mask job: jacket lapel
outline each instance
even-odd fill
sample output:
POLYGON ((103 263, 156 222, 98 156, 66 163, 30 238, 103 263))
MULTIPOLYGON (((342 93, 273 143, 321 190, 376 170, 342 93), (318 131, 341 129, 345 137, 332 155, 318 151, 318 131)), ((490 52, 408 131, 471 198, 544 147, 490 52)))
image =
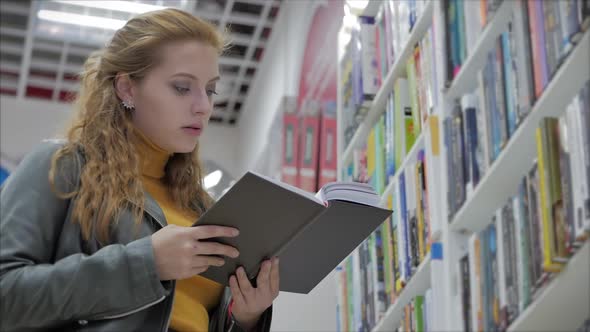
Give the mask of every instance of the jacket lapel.
POLYGON ((164 214, 162 210, 153 197, 146 191, 144 191, 144 208, 145 212, 155 220, 162 228, 168 225, 164 214))

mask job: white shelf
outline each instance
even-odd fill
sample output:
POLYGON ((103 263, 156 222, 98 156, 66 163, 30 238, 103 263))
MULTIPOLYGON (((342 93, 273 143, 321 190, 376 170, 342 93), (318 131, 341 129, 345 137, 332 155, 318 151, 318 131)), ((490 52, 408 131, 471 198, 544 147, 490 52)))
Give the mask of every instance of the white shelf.
POLYGON ((503 32, 507 30, 507 25, 510 20, 516 1, 508 0, 504 0, 500 7, 489 22, 484 28, 472 51, 449 87, 444 93, 446 100, 452 100, 460 97, 472 91, 475 86, 474 82, 477 82, 477 76, 479 71, 484 67, 487 55, 494 46, 498 38, 503 32))
POLYGON ((380 8, 383 1, 379 0, 369 0, 367 5, 363 11, 361 15, 361 16, 374 17, 378 14, 380 8))
POLYGON ((371 128, 377 121, 379 117, 385 110, 385 104, 389 95, 393 89, 394 83, 396 79, 405 75, 407 58, 413 53, 415 44, 419 42, 431 25, 434 7, 434 1, 430 0, 426 5, 424 11, 414 26, 407 42, 382 84, 375 97, 365 118, 356 131, 348 145, 339 159, 342 167, 344 167, 351 162, 353 154, 353 149, 359 146, 366 138, 371 128))
POLYGON ((590 318, 590 241, 586 241, 583 247, 575 255, 555 278, 529 306, 508 328, 508 332, 527 331, 575 331, 581 326, 585 319, 590 318))
POLYGON ((372 332, 385 331, 393 331, 398 327, 401 319, 404 307, 415 297, 419 295, 423 295, 430 286, 431 257, 429 253, 419 266, 416 272, 407 284, 402 290, 395 302, 387 311, 379 323, 373 328, 372 332))
POLYGON ((382 194, 381 199, 380 206, 385 207, 387 200, 388 195, 392 194, 394 185, 402 170, 405 170, 409 163, 416 160, 418 155, 418 151, 425 148, 424 139, 424 132, 425 128, 422 128, 422 131, 415 142, 411 150, 408 152, 399 168, 396 171, 393 179, 388 185, 382 194))
POLYGON ((469 230, 474 231, 479 231, 489 224, 494 211, 509 197, 516 193, 518 185, 526 173, 532 166, 532 162, 536 157, 536 147, 535 132, 540 120, 545 117, 557 117, 562 115, 568 105, 590 77, 590 32, 587 31, 580 42, 558 70, 541 96, 536 102, 532 110, 510 139, 507 145, 491 166, 472 194, 457 213, 450 226, 453 231, 469 230))

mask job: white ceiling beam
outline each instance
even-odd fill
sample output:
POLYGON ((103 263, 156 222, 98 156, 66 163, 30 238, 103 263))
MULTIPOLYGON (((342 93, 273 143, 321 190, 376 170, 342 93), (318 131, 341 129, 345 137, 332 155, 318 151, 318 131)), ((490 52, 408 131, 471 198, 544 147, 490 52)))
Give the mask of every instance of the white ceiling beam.
POLYGON ((241 66, 243 65, 256 68, 258 65, 258 63, 254 61, 225 56, 221 56, 219 60, 219 64, 222 65, 228 65, 241 66))
POLYGON ((3 35, 15 37, 20 37, 24 38, 26 35, 26 30, 10 27, 0 27, 0 34, 3 35))
POLYGON ((30 61, 31 61, 32 52, 33 36, 33 29, 36 18, 36 7, 32 2, 29 9, 27 24, 27 29, 25 38, 24 49, 20 71, 19 76, 19 84, 17 90, 17 98, 20 99, 24 98, 26 90, 26 86, 28 78, 30 61))
MULTIPOLYGON (((256 49, 255 44, 260 38, 264 26, 265 26, 271 7, 272 3, 270 1, 264 4, 261 14, 261 18, 256 27, 252 38, 254 42, 253 44, 249 45, 244 57, 245 61, 250 61, 256 49)), ((236 115, 233 111, 235 105, 237 101, 236 98, 240 90, 240 84, 235 84, 233 91, 230 95, 230 101, 227 109, 226 116, 225 120, 228 121, 236 115)), ((241 66, 238 73, 238 77, 241 78, 245 76, 247 70, 247 66, 241 66)))
MULTIPOLYGON (((0 4, 0 11, 4 14, 9 14, 18 15, 26 17, 29 15, 29 7, 25 5, 19 5, 15 2, 11 2, 1 1, 0 4)), ((23 2, 19 2, 20 4, 25 3, 23 2)))
MULTIPOLYGON (((233 13, 229 12, 227 22, 255 26, 256 26, 261 18, 257 15, 246 14, 238 13, 233 13)), ((204 19, 209 20, 214 20, 220 22, 225 12, 223 14, 219 13, 215 13, 203 11, 199 11, 196 15, 204 19)), ((265 27, 271 27, 273 22, 266 21, 265 23, 265 27)))
POLYGON ((1 77, 0 78, 0 87, 4 89, 12 89, 16 90, 18 86, 18 79, 15 77, 3 76, 1 77))
MULTIPOLYGON (((260 5, 264 6, 265 5, 269 2, 271 2, 271 0, 240 0, 240 2, 251 4, 260 5)), ((271 6, 280 6, 280 1, 276 0, 273 0, 271 6)))
POLYGON ((69 44, 68 42, 64 42, 59 65, 58 68, 56 79, 57 79, 54 91, 53 90, 52 100, 55 101, 59 100, 59 93, 61 90, 62 86, 64 82, 63 77, 65 69, 67 56, 69 49, 69 44))
MULTIPOLYGON (((249 36, 245 34, 234 33, 230 33, 230 41, 232 44, 243 45, 247 46, 253 43, 253 39, 249 36)), ((266 41, 261 40, 257 40, 256 47, 260 47, 264 48, 266 45, 266 41)))
POLYGON ((24 49, 23 45, 22 44, 4 41, 3 41, 1 42, 0 43, 1 48, 0 51, 1 53, 14 55, 21 56, 24 49))
POLYGON ((2 71, 13 72, 17 75, 20 70, 20 64, 21 63, 17 62, 10 61, 4 59, 0 60, 0 69, 1 67, 2 71))

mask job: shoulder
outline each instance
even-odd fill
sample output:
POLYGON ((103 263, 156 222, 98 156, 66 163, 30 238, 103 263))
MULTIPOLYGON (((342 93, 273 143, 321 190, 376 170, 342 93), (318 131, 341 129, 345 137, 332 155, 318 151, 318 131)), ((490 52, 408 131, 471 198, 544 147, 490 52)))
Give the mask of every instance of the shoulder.
MULTIPOLYGON (((16 169, 14 173, 9 176, 7 182, 17 181, 21 185, 49 182, 49 173, 53 164, 53 159, 57 152, 69 144, 65 139, 48 139, 43 141, 24 157, 16 169)), ((56 161, 55 175, 56 185, 62 189, 66 189, 71 184, 77 184, 83 161, 82 149, 75 147, 66 153, 56 161), (62 183, 67 185, 62 187, 62 183)))

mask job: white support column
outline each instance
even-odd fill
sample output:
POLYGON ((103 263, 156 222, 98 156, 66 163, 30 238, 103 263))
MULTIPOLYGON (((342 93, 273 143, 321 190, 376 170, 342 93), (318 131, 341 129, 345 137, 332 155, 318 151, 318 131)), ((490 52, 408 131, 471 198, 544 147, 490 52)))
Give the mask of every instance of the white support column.
POLYGON ((60 94, 59 94, 63 84, 63 77, 65 69, 65 65, 69 51, 70 46, 69 42, 65 41, 61 52, 60 61, 56 75, 56 83, 55 87, 53 91, 52 98, 53 101, 59 101, 60 94))
POLYGON ((238 79, 235 84, 232 92, 230 95, 230 100, 227 107, 225 117, 225 121, 229 121, 234 115, 233 109, 236 103, 236 100, 241 87, 241 83, 246 73, 248 67, 248 63, 255 51, 263 29, 266 24, 269 13, 273 3, 272 1, 267 1, 269 2, 265 2, 264 6, 260 15, 261 18, 258 22, 252 37, 252 43, 248 47, 246 52, 244 58, 245 63, 241 65, 238 74, 238 79))
POLYGON ((39 4, 37 0, 32 1, 29 9, 29 13, 27 25, 27 33, 26 31, 24 50, 20 68, 18 85, 17 90, 17 98, 20 99, 24 98, 26 92, 26 88, 29 74, 29 70, 31 61, 34 32, 33 30, 35 25, 36 19, 36 12, 39 4))

